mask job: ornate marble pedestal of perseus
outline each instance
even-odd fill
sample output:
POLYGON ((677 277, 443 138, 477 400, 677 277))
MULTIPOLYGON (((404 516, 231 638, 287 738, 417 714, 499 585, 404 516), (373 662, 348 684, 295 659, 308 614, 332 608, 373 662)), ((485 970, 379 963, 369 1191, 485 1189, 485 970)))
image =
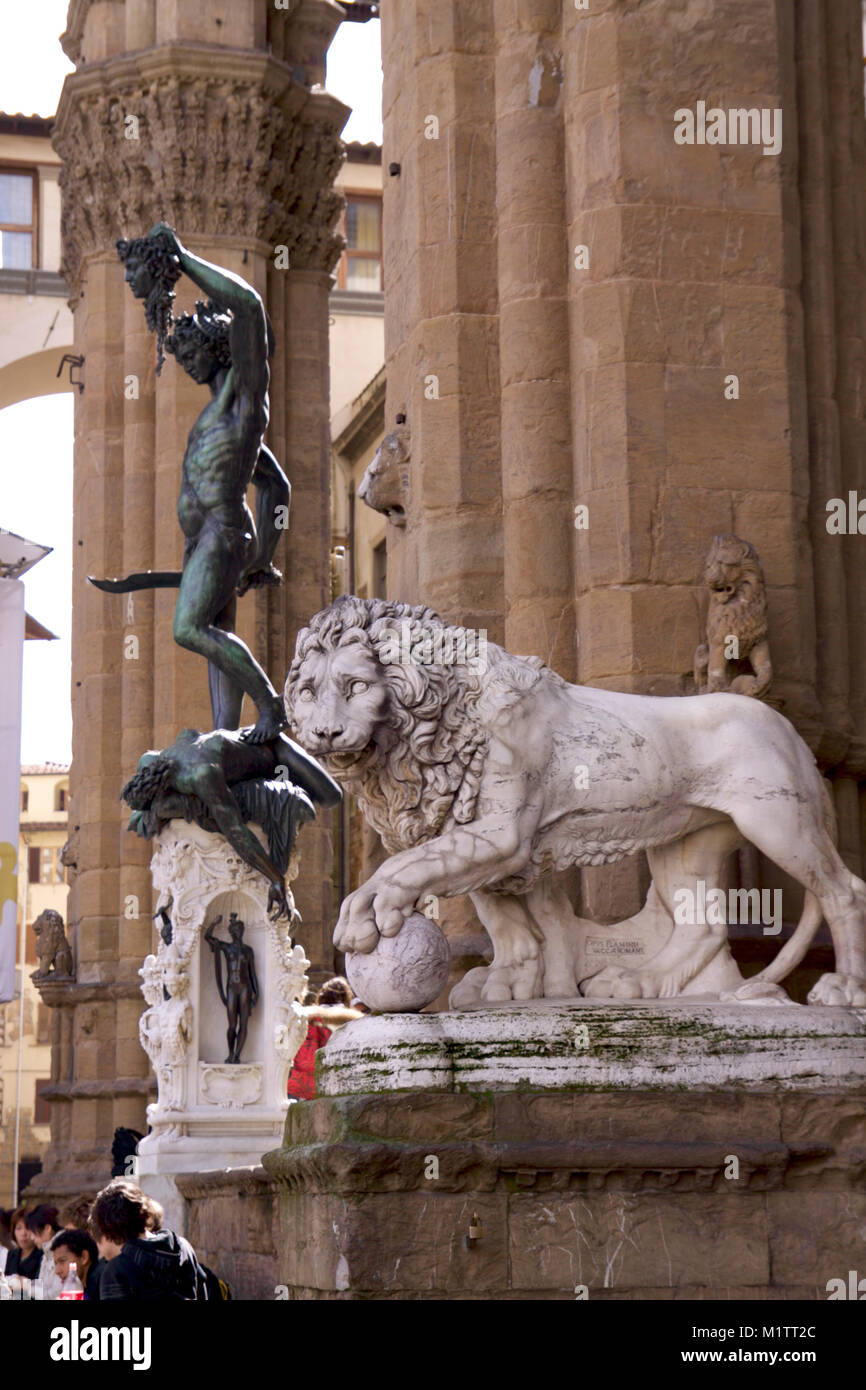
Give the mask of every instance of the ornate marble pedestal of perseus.
MULTIPOLYGON (((173 1179, 176 1174, 254 1165, 282 1136, 288 1104, 285 1087, 292 1062, 308 1026, 298 1008, 307 984, 308 961, 301 946, 292 946, 289 921, 267 917, 267 882, 234 853, 223 838, 186 821, 174 820, 155 839, 151 870, 163 924, 158 952, 146 958, 141 969, 142 990, 148 1005, 140 1020, 140 1036, 157 1078, 158 1100, 147 1109, 151 1132, 138 1144, 137 1175, 143 1188, 163 1204, 169 1224, 184 1230, 184 1207, 173 1179), (247 1031, 238 1047, 238 999, 247 1031), (234 976, 229 955, 233 938, 240 943, 234 976), (234 1038, 229 1017, 234 1005, 234 1038)), ((286 878, 291 881, 298 871, 293 861, 286 878)))

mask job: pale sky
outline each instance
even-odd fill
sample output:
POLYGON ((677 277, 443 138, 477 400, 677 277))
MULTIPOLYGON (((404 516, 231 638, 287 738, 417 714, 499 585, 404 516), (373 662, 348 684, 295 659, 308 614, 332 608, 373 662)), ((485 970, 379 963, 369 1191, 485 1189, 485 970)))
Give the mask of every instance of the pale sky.
MULTIPOLYGON (((19 403, 0 412, 0 526, 55 549, 24 578, 27 611, 60 637, 56 642, 29 641, 25 645, 22 745, 22 763, 71 760, 70 669, 70 608, 73 396, 66 393, 19 403)), ((0 111, 53 115, 64 78, 71 67, 57 40, 65 27, 67 0, 38 0, 29 6, 18 0, 0 0, 0 111)), ((327 87, 353 111, 342 135, 348 140, 381 142, 380 22, 365 24, 344 23, 338 31, 328 56, 327 87)), ((271 673, 280 685, 284 673, 271 673)))

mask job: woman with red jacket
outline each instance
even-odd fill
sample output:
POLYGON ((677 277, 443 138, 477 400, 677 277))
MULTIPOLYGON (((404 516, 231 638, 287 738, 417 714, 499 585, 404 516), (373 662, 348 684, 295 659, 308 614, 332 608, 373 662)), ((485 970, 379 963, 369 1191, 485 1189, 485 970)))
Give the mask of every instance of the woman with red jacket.
POLYGON ((310 1099, 315 1097, 315 1058, 317 1050, 325 1045, 334 1029, 363 1015, 364 1010, 351 1007, 352 991, 347 981, 341 977, 336 977, 326 982, 319 991, 314 1004, 305 1007, 304 1012, 309 1020, 306 1037, 294 1059, 287 1087, 289 1097, 297 1099, 310 1099))

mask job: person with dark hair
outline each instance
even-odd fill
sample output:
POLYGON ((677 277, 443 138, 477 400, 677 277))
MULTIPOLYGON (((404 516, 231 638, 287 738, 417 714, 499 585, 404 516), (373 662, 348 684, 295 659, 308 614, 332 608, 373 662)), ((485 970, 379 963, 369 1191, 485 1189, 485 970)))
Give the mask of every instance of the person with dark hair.
POLYGON ((25 1206, 21 1206, 11 1214, 11 1226, 15 1247, 10 1253, 7 1259, 5 1272, 7 1276, 14 1274, 30 1279, 37 1277, 42 1259, 42 1250, 37 1246, 33 1233, 27 1226, 27 1218, 29 1209, 25 1206))
POLYGON ((93 1200, 92 1194, 80 1193, 67 1201, 60 1209, 58 1218, 62 1229, 86 1230, 93 1200))
POLYGON ((333 977, 320 988, 314 1004, 304 1006, 303 1011, 309 1020, 307 1034, 294 1060, 287 1086, 287 1094, 294 1099, 309 1099, 315 1097, 315 1056, 317 1051, 326 1044, 335 1028, 362 1016, 362 1010, 352 1007, 353 994, 348 982, 342 977, 333 977))
POLYGON ((100 1255, 108 1261, 100 1277, 99 1301, 140 1299, 144 1301, 199 1300, 207 1298, 206 1277, 189 1242, 170 1230, 153 1229, 153 1223, 162 1221, 162 1210, 133 1183, 124 1179, 115 1179, 100 1191, 93 1205, 90 1223, 100 1255))
POLYGON ((46 1247, 60 1228, 58 1220, 58 1210, 56 1206, 45 1204, 39 1204, 29 1210, 25 1219, 27 1227, 33 1234, 34 1239, 41 1249, 46 1247))
POLYGON ((60 1281, 55 1272, 53 1255, 50 1248, 53 1238, 59 1230, 58 1210, 54 1205, 40 1204, 30 1210, 25 1219, 27 1228, 31 1233, 40 1253, 40 1263, 36 1277, 41 1281, 44 1300, 56 1299, 60 1290, 60 1281))
POLYGON ((316 1004, 322 1006, 332 1006, 337 1005, 346 1008, 351 1006, 353 996, 353 992, 347 980, 343 976, 330 978, 320 989, 316 999, 316 1004))
POLYGON ((84 1229, 62 1229, 52 1240, 50 1248, 53 1255, 55 1272, 61 1283, 67 1277, 71 1265, 75 1264, 78 1277, 84 1287, 84 1300, 95 1301, 99 1299, 99 1287, 101 1272, 96 1270, 99 1260, 97 1247, 91 1235, 84 1229))

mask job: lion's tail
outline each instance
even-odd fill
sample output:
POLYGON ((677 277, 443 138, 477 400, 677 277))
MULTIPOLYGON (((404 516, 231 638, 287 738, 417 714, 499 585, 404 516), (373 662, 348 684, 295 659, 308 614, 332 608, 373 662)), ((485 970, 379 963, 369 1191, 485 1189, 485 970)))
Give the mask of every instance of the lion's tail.
MULTIPOLYGON (((749 984, 759 980, 771 983, 778 983, 802 961, 823 920, 823 913, 817 899, 813 893, 806 889, 803 909, 800 920, 793 934, 774 959, 765 969, 749 979, 749 984)), ((822 799, 822 811, 825 828, 833 844, 837 846, 838 838, 835 812, 829 788, 824 778, 819 775, 822 799)))

